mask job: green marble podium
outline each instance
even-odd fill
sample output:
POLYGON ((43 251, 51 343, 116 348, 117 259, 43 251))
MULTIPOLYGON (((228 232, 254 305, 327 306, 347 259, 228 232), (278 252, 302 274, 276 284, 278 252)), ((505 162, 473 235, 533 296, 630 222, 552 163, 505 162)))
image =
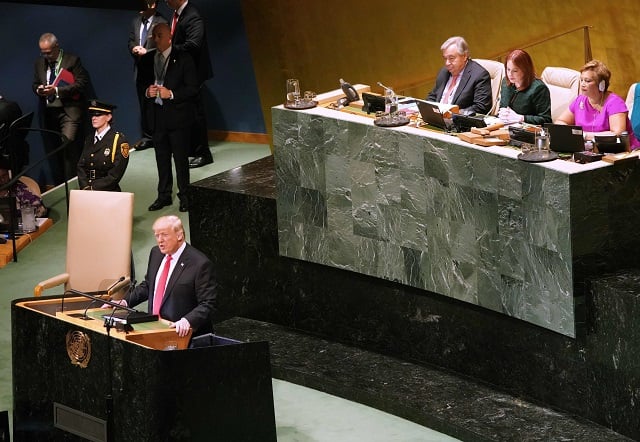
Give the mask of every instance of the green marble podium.
POLYGON ((640 169, 638 161, 616 165, 602 162, 582 164, 559 160, 535 164, 516 160, 520 150, 506 146, 481 147, 464 142, 453 135, 413 127, 383 128, 375 126, 371 118, 320 107, 302 111, 272 107, 279 250, 281 256, 322 264, 411 286, 504 314, 574 338, 584 319, 584 279, 638 264, 637 249, 640 244, 640 229, 635 228, 640 207, 640 169))
POLYGON ((108 335, 101 320, 74 318, 73 311, 82 312, 90 305, 84 298, 65 299, 65 313, 56 312, 60 305, 60 297, 18 299, 12 302, 13 411, 13 432, 15 440, 169 441, 276 441, 276 436, 268 342, 245 343, 213 336, 205 347, 167 351, 163 349, 167 343, 166 328, 134 324, 134 331, 128 334, 111 329, 108 335), (70 346, 68 336, 73 336, 70 346))

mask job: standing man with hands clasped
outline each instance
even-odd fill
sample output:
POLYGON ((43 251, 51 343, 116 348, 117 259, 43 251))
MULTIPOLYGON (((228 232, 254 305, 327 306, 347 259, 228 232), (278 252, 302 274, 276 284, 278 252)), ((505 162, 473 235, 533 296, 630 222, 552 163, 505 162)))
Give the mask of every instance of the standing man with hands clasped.
POLYGON ((175 164, 179 201, 179 211, 184 212, 188 211, 187 189, 189 184, 188 150, 190 143, 190 132, 195 113, 194 101, 198 93, 198 80, 195 65, 190 55, 186 52, 172 48, 170 28, 167 24, 162 23, 155 26, 152 33, 157 49, 144 55, 139 62, 138 82, 145 87, 145 96, 143 116, 152 133, 158 174, 157 199, 149 206, 148 211, 155 211, 172 204, 172 194, 173 180, 171 158, 175 164))
POLYGON ((213 264, 205 255, 186 242, 184 229, 181 221, 176 215, 159 217, 152 226, 157 245, 150 252, 147 271, 145 279, 118 303, 126 306, 133 307, 147 300, 149 313, 156 314, 161 318, 171 321, 170 326, 176 329, 176 333, 182 337, 188 334, 190 328, 195 336, 212 332, 212 316, 214 311, 217 285, 214 278, 213 264))

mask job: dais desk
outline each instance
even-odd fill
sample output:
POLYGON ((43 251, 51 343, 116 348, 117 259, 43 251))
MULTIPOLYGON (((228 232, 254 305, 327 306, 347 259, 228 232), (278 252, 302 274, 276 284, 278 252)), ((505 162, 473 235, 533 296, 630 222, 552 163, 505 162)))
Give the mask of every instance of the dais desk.
POLYGON ((405 284, 499 312, 575 338, 577 324, 582 323, 583 284, 587 276, 596 276, 637 262, 640 231, 635 226, 640 208, 640 169, 638 161, 614 165, 603 162, 581 164, 560 160, 535 164, 517 161, 518 150, 501 146, 481 147, 459 140, 456 136, 411 127, 383 128, 375 126, 371 118, 321 107, 300 111, 277 106, 272 109, 277 195, 279 250, 282 256, 309 261, 405 284))

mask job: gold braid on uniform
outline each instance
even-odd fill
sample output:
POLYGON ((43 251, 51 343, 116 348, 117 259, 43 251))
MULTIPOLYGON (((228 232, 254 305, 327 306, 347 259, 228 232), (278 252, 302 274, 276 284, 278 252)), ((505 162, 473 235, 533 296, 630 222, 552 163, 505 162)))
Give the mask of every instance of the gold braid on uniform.
POLYGON ((117 143, 120 135, 117 131, 116 133, 112 147, 112 153, 111 155, 112 157, 111 160, 113 164, 115 161, 115 156, 117 143))

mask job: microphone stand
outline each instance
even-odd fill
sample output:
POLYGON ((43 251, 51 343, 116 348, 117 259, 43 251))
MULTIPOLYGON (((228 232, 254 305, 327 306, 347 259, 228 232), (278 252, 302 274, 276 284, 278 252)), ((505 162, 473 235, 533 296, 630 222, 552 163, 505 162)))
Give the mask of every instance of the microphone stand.
MULTIPOLYGON (((114 426, 113 407, 113 380, 111 354, 111 342, 110 331, 113 326, 115 311, 119 308, 129 311, 128 313, 137 312, 137 310, 115 303, 109 300, 107 303, 113 307, 111 314, 108 318, 105 318, 105 326, 107 334, 107 352, 108 374, 108 384, 109 390, 105 398, 105 402, 107 421, 107 442, 113 442, 114 439, 112 430, 114 426)), ((122 277, 122 278, 112 285, 112 287, 106 291, 111 295, 112 289, 127 278, 122 277)), ((136 281, 131 281, 128 292, 131 293, 135 287, 136 281)))
MULTIPOLYGON (((113 326, 113 315, 117 309, 123 309, 130 313, 138 311, 134 309, 109 300, 105 300, 99 297, 73 289, 69 289, 64 293, 71 293, 92 299, 92 302, 98 301, 109 305, 113 307, 112 314, 107 318, 105 318, 105 325, 107 337, 107 386, 108 390, 105 395, 105 409, 107 424, 107 441, 113 441, 113 434, 112 430, 114 426, 113 417, 113 380, 112 369, 111 346, 111 338, 110 331, 113 326)), ((114 286, 121 282, 125 278, 123 277, 114 284, 114 286)))

